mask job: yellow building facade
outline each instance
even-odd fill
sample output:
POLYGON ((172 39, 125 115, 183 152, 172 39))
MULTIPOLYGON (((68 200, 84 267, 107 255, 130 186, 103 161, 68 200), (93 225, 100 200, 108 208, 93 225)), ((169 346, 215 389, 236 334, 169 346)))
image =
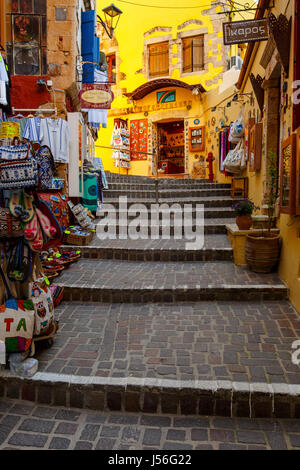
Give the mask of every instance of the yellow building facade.
MULTIPOLYGON (((101 51, 105 53, 109 68, 109 77, 114 95, 114 100, 108 114, 107 129, 101 128, 97 145, 97 153, 102 159, 105 170, 125 174, 153 176, 158 172, 158 176, 189 176, 206 177, 207 135, 205 125, 206 95, 210 90, 214 90, 222 83, 223 73, 232 67, 236 80, 241 63, 239 56, 244 53, 237 46, 224 47, 222 23, 228 19, 222 12, 229 11, 229 7, 220 6, 220 2, 205 0, 201 1, 189 0, 187 7, 179 1, 166 0, 159 8, 142 6, 115 1, 116 6, 123 11, 112 40, 110 40, 100 25, 99 30, 101 51), (118 168, 118 153, 114 154, 110 147, 116 145, 116 140, 112 139, 114 128, 124 121, 127 120, 128 130, 131 135, 131 162, 124 164, 131 168, 118 168), (230 62, 233 56, 236 62, 230 62)), ((98 13, 101 14, 101 6, 98 1, 98 13)))

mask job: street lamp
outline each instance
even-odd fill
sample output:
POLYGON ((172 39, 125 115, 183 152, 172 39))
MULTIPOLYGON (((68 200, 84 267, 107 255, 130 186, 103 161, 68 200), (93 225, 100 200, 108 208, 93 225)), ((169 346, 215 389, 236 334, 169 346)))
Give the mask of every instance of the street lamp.
POLYGON ((112 4, 102 10, 103 11, 105 16, 105 20, 103 21, 101 17, 98 14, 97 17, 99 21, 105 30, 110 39, 112 39, 114 30, 115 30, 118 24, 120 17, 120 16, 123 12, 119 9, 113 4, 112 4))

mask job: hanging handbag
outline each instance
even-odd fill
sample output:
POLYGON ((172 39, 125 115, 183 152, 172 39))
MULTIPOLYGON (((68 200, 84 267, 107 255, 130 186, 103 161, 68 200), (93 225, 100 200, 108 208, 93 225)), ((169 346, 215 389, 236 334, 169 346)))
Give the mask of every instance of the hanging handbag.
POLYGON ((39 176, 38 165, 36 161, 32 158, 24 161, 13 161, 6 163, 0 163, 0 189, 20 189, 33 188, 38 186, 39 180, 39 176))
POLYGON ((63 230, 64 230, 69 226, 70 222, 70 216, 68 204, 66 196, 62 195, 59 193, 52 194, 54 193, 38 192, 38 198, 41 199, 47 203, 53 214, 63 230))
MULTIPOLYGON (((45 233, 43 232, 45 240, 41 250, 47 250, 52 247, 54 247, 60 244, 62 240, 63 236, 63 232, 62 228, 51 210, 49 206, 44 200, 40 199, 36 195, 35 204, 36 208, 45 216, 49 219, 50 226, 56 231, 53 238, 49 238, 45 237, 45 233)), ((53 231, 54 234, 54 230, 53 231)))
POLYGON ((39 166, 39 189, 45 190, 52 189, 52 181, 54 176, 55 170, 55 165, 53 156, 50 149, 47 145, 43 145, 36 151, 33 158, 35 159, 39 166))
POLYGON ((241 139, 240 141, 235 148, 228 153, 225 159, 223 164, 226 171, 237 174, 241 173, 246 167, 245 156, 245 154, 243 146, 243 142, 241 139))
POLYGON ((42 283, 36 281, 30 284, 31 299, 34 305, 35 316, 35 320, 34 335, 38 336, 41 335, 47 335, 47 332, 51 329, 54 319, 54 305, 50 289, 46 286, 42 286, 42 283))
POLYGON ((34 321, 35 315, 34 306, 32 300, 18 300, 13 297, 1 267, 0 268, 0 276, 6 291, 7 299, 0 307, 0 340, 5 341, 6 353, 23 352, 29 349, 31 345, 34 329, 34 321))
POLYGON ((14 238, 23 236, 24 231, 23 228, 22 222, 11 214, 9 209, 0 207, 0 238, 14 238))
POLYGON ((30 144, 26 142, 25 143, 21 143, 18 137, 14 137, 13 141, 12 139, 12 144, 8 146, 1 146, 0 149, 0 161, 13 161, 26 160, 30 154, 30 144))

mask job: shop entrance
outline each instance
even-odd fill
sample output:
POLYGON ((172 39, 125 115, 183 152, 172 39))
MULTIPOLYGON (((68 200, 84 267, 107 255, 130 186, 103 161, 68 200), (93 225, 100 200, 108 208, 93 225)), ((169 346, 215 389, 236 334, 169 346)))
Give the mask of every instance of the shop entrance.
POLYGON ((184 119, 179 121, 174 121, 157 124, 158 136, 158 174, 160 177, 172 175, 180 176, 184 174, 184 158, 185 154, 184 137, 184 119))

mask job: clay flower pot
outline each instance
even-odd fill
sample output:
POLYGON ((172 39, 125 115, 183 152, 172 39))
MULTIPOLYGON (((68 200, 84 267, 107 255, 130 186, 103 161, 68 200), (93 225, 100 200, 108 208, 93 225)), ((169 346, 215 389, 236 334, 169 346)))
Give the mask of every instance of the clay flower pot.
POLYGON ((268 273, 272 271, 279 262, 281 242, 280 235, 269 233, 264 236, 257 234, 247 235, 246 248, 246 257, 247 263, 250 269, 255 272, 260 273, 268 273))
POLYGON ((251 216, 252 215, 246 214, 242 215, 240 215, 236 217, 236 223, 240 231, 241 230, 249 230, 251 227, 253 223, 253 220, 251 216))

